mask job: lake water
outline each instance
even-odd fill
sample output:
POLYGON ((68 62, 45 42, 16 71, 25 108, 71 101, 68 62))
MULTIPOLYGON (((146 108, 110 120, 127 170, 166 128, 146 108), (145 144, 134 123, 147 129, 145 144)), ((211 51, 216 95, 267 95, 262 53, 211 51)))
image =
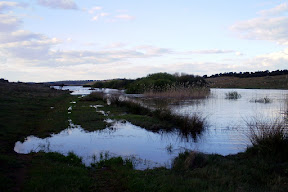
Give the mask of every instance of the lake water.
MULTIPOLYGON (((211 96, 207 99, 192 101, 188 101, 175 105, 170 106, 175 113, 186 115, 198 113, 205 117, 208 125, 205 131, 195 139, 183 137, 177 130, 170 132, 151 132, 127 122, 112 121, 107 115, 107 120, 112 122, 112 126, 100 131, 88 132, 82 129, 80 125, 75 125, 70 119, 70 127, 58 134, 52 134, 49 138, 42 139, 32 136, 27 137, 25 141, 16 143, 14 150, 19 153, 28 153, 32 151, 37 152, 41 150, 48 151, 54 151, 66 154, 71 151, 83 158, 83 162, 88 165, 98 160, 102 156, 110 157, 113 156, 119 156, 132 159, 136 169, 142 169, 163 166, 170 167, 173 160, 179 153, 187 149, 194 150, 206 153, 215 153, 223 155, 234 154, 244 151, 250 143, 246 135, 248 133, 245 121, 249 121, 249 118, 253 117, 269 119, 273 119, 283 116, 287 108, 288 90, 269 90, 247 89, 211 89, 211 96), (224 94, 232 91, 236 91, 241 94, 241 98, 234 100, 226 99, 224 94), (264 98, 269 98, 271 102, 267 103, 259 102, 254 102, 264 98)), ((64 87, 63 89, 75 90, 72 94, 83 95, 91 93, 90 88, 83 88, 82 87, 64 87)), ((102 90, 98 89, 95 91, 102 91, 111 94, 120 92, 117 90, 106 89, 102 90)), ((101 106, 90 106, 95 108, 95 111, 101 111, 101 106)), ((68 110, 73 113, 74 102, 68 110)))

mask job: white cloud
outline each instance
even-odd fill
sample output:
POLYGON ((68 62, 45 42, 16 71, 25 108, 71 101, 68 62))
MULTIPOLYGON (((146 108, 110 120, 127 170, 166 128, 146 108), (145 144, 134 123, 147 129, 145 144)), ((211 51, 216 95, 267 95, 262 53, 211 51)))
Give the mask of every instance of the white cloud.
POLYGON ((19 27, 22 22, 20 19, 12 15, 6 14, 0 14, 0 32, 10 32, 15 30, 19 27))
POLYGON ((0 32, 0 45, 1 47, 1 43, 7 43, 11 42, 26 41, 32 39, 39 39, 43 38, 43 35, 30 32, 30 31, 21 30, 17 30, 10 33, 6 33, 0 32))
POLYGON ((243 56, 244 54, 241 52, 237 51, 236 53, 235 51, 235 55, 239 56, 243 56))
POLYGON ((125 43, 117 42, 115 43, 113 43, 108 45, 103 48, 106 49, 112 49, 119 48, 123 48, 127 45, 125 43))
POLYGON ((0 12, 4 11, 2 10, 7 10, 17 7, 24 7, 27 5, 23 3, 22 3, 7 1, 1 1, 0 4, 0 12))
POLYGON ((236 31, 236 32, 240 33, 241 37, 246 39, 261 40, 267 40, 274 41, 280 44, 287 45, 288 45, 288 17, 280 17, 266 18, 264 17, 256 18, 246 21, 239 22, 232 26, 232 30, 236 31))
POLYGON ((58 39, 54 38, 51 39, 42 37, 44 38, 38 39, 31 39, 24 41, 20 41, 5 43, 0 44, 0 50, 1 50, 6 53, 7 56, 10 57, 26 60, 35 60, 39 61, 43 60, 44 61, 51 58, 50 51, 52 46, 55 45, 59 44, 60 42, 58 39))
POLYGON ((263 10, 258 13, 262 16, 259 17, 244 21, 242 21, 238 22, 231 26, 231 29, 239 34, 241 38, 255 40, 267 40, 276 42, 283 45, 288 45, 288 17, 284 15, 285 16, 281 16, 280 14, 288 11, 288 3, 284 3, 277 6, 267 10, 263 10))
POLYGON ((209 50, 195 50, 186 52, 185 54, 223 54, 230 53, 234 53, 237 51, 231 50, 225 50, 215 49, 211 49, 209 50))
POLYGON ((38 4, 49 8, 58 9, 78 9, 78 6, 76 4, 73 0, 37 0, 38 4))
POLYGON ((100 13, 92 18, 92 21, 98 21, 100 18, 109 16, 111 14, 107 13, 103 12, 104 13, 100 13))
POLYGON ((98 16, 94 16, 92 19, 92 21, 98 21, 99 20, 99 16, 97 15, 98 16))
POLYGON ((104 17, 110 15, 109 13, 103 13, 105 12, 98 14, 102 17, 104 17))
POLYGON ((288 3, 284 3, 277 6, 267 10, 263 10, 258 13, 262 16, 248 20, 235 23, 231 28, 235 32, 239 33, 241 38, 255 40, 264 40, 273 41, 283 45, 288 45, 288 17, 284 15, 281 16, 280 14, 288 11, 288 3))
POLYGON ((115 18, 121 19, 124 20, 132 20, 135 18, 133 16, 126 14, 123 14, 115 16, 115 18))
POLYGON ((87 11, 89 12, 87 13, 94 14, 94 12, 101 10, 102 10, 102 7, 98 6, 94 6, 96 7, 93 7, 87 11))
POLYGON ((263 10, 259 12, 259 14, 265 16, 274 15, 278 15, 280 14, 288 11, 288 7, 287 3, 283 3, 273 8, 267 10, 263 10))

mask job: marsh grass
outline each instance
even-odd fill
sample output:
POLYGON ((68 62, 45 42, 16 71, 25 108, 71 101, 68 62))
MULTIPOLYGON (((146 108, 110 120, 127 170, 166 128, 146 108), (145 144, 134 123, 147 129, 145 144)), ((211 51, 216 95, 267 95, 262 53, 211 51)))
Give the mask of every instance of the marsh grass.
POLYGON ((236 100, 241 98, 241 94, 240 94, 236 91, 230 91, 232 92, 225 93, 225 99, 227 99, 236 100))
POLYGON ((149 98, 153 98, 180 99, 202 99, 207 98, 210 94, 210 89, 205 87, 199 87, 189 86, 179 85, 177 86, 173 85, 161 90, 155 89, 149 89, 144 92, 144 96, 149 98))
POLYGON ((274 120, 265 120, 262 118, 253 118, 249 121, 245 121, 249 129, 249 131, 247 135, 251 142, 253 147, 249 150, 253 150, 258 151, 256 152, 265 156, 275 157, 279 157, 281 159, 288 159, 288 149, 287 128, 287 124, 285 124, 284 120, 277 118, 274 120))
POLYGON ((134 123, 139 126, 144 125, 144 128, 155 131, 157 130, 164 129, 167 131, 176 128, 180 129, 182 134, 185 136, 192 134, 194 138, 195 136, 203 131, 207 124, 206 122, 206 118, 203 118, 202 115, 195 113, 191 115, 181 115, 173 113, 169 108, 160 108, 152 109, 139 102, 132 100, 122 99, 117 95, 111 95, 108 97, 104 95, 97 95, 97 97, 102 96, 98 99, 105 100, 109 100, 111 105, 114 106, 123 108, 130 113, 138 116, 125 115, 129 118, 130 122, 134 123), (149 121, 154 122, 152 126, 151 123, 136 122, 138 121, 134 119, 136 118, 141 121, 141 120, 145 121, 152 117, 149 121))

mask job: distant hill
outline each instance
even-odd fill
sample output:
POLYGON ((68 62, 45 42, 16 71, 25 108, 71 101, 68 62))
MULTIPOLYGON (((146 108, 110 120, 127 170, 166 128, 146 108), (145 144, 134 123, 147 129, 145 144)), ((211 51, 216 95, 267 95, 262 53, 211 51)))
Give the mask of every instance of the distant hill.
POLYGON ((206 80, 209 84, 211 88, 250 88, 271 89, 288 89, 288 74, 286 75, 267 76, 259 77, 248 77, 244 78, 229 76, 214 77, 206 78, 206 80))

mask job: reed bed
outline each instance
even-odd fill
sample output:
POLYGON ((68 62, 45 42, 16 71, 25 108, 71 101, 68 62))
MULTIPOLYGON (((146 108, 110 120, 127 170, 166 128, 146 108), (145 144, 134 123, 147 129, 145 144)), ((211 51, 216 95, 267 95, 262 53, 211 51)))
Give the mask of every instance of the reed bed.
POLYGON ((199 87, 189 86, 187 87, 183 85, 179 85, 181 86, 170 86, 164 89, 151 89, 144 92, 144 96, 148 97, 157 98, 164 98, 183 99, 202 99, 207 98, 210 94, 210 89, 206 87, 199 87))

